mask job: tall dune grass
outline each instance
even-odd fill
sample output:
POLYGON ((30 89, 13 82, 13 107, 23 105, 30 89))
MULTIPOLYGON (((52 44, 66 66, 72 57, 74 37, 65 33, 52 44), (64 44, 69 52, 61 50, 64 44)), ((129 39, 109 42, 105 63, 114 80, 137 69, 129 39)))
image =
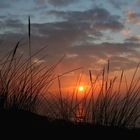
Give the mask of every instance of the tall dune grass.
POLYGON ((109 126, 128 127, 135 127, 139 118, 140 112, 140 108, 139 110, 140 104, 140 77, 136 78, 136 75, 138 71, 139 65, 139 63, 135 70, 129 85, 127 80, 125 80, 125 84, 128 86, 125 92, 122 93, 121 91, 121 87, 125 77, 125 72, 123 71, 121 72, 120 77, 116 76, 109 80, 109 62, 105 74, 105 69, 103 70, 102 77, 102 84, 97 98, 93 104, 91 105, 93 106, 92 113, 92 122, 93 124, 109 126), (117 78, 118 78, 119 82, 118 89, 114 89, 113 87, 115 86, 117 78))
MULTIPOLYGON (((36 66, 36 62, 32 62, 31 64, 30 59, 32 58, 27 58, 26 60, 21 56, 16 57, 16 52, 19 46, 19 42, 18 42, 13 51, 8 56, 5 60, 5 61, 1 63, 0 74, 0 109, 9 109, 7 108, 17 109, 34 110, 36 105, 37 103, 38 105, 38 98, 39 94, 44 90, 48 91, 47 90, 51 83, 51 79, 53 78, 53 72, 56 65, 53 65, 49 67, 45 65, 44 66, 40 66, 37 68, 32 69, 32 77, 31 74, 31 67, 32 67, 36 66)), ((33 54, 31 57, 35 56, 36 55, 41 52, 44 48, 41 48, 38 52, 33 54)))
MULTIPOLYGON (((13 50, 9 51, 11 52, 3 58, 0 63, 0 110, 8 109, 15 110, 21 110, 35 111, 36 107, 39 103, 39 99, 38 97, 40 93, 47 91, 48 88, 51 84, 54 70, 58 63, 55 64, 51 66, 45 65, 41 65, 36 68, 35 69, 36 63, 37 62, 33 62, 32 59, 33 58, 42 51, 46 48, 46 46, 41 48, 40 50, 37 50, 37 52, 33 54, 31 52, 31 39, 30 16, 29 18, 28 29, 29 29, 28 33, 29 45, 29 57, 25 59, 22 55, 17 54, 17 50, 18 50, 20 46, 20 42, 19 40, 13 50)), ((45 57, 47 56, 43 56, 43 58, 45 57)))
MULTIPOLYGON (((130 83, 127 80, 125 75, 125 71, 121 70, 120 75, 116 75, 113 77, 110 76, 110 65, 108 60, 108 64, 106 68, 105 66, 102 72, 101 72, 93 79, 92 73, 93 72, 89 71, 89 77, 91 85, 90 86, 89 90, 85 91, 84 95, 83 93, 83 98, 79 99, 78 98, 78 92, 77 88, 75 88, 73 92, 67 96, 68 97, 62 95, 61 84, 59 77, 58 76, 59 93, 61 94, 57 94, 53 95, 52 93, 49 94, 50 98, 46 98, 46 106, 50 106, 48 107, 52 109, 49 112, 53 118, 57 118, 76 122, 84 122, 90 123, 96 126, 107 126, 124 128, 127 127, 136 127, 139 121, 140 115, 140 77, 136 77, 137 72, 138 74, 139 64, 136 68, 132 76, 130 83), (121 86, 122 87, 125 82, 126 88, 127 89, 122 92, 121 86), (99 87, 99 80, 101 84, 98 92, 98 94, 96 90, 97 83, 99 87)), ((81 77, 79 77, 75 86, 76 87, 79 87, 81 81, 81 77)))
POLYGON ((125 71, 123 71, 118 75, 111 78, 110 75, 110 65, 109 60, 106 67, 104 67, 102 71, 93 79, 92 71, 89 71, 90 87, 83 95, 83 97, 79 99, 78 94, 78 88, 82 80, 82 76, 80 75, 77 80, 73 92, 64 97, 61 85, 61 76, 78 69, 73 70, 65 73, 55 77, 54 71, 57 66, 64 58, 60 59, 57 63, 50 66, 46 65, 41 65, 37 68, 35 68, 37 62, 33 62, 32 59, 34 57, 46 48, 44 47, 42 48, 36 52, 37 53, 32 54, 31 49, 31 32, 30 17, 29 19, 28 31, 29 46, 29 57, 25 59, 21 56, 17 55, 17 51, 20 46, 20 41, 16 44, 13 50, 6 56, 1 60, 0 65, 0 110, 25 110, 35 112, 40 112, 42 108, 46 108, 42 111, 49 117, 55 119, 61 119, 69 121, 80 122, 87 122, 93 125, 105 126, 118 127, 135 127, 139 120, 140 114, 140 77, 136 77, 139 67, 139 63, 135 70, 130 83, 128 81, 125 75, 125 71), (58 92, 54 94, 49 92, 48 89, 52 83, 56 78, 58 81, 58 92), (122 83, 125 83, 126 89, 123 94, 121 90, 122 83), (97 84, 102 83, 98 86, 99 90, 98 93, 96 92, 97 84), (43 92, 46 95, 42 95, 43 92), (41 105, 43 102, 43 106, 41 105))

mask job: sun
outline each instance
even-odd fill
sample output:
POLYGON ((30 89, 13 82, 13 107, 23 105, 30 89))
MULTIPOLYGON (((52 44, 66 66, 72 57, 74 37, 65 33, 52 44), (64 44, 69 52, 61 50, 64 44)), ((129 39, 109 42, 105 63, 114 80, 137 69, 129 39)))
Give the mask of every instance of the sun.
POLYGON ((84 87, 83 86, 79 86, 78 89, 80 92, 84 91, 84 87))

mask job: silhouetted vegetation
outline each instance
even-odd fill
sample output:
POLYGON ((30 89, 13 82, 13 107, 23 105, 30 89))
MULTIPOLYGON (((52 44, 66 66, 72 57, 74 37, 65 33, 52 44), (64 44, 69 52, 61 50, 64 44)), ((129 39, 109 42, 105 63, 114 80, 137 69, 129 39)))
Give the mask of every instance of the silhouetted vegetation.
POLYGON ((123 70, 119 76, 110 77, 110 67, 109 60, 107 66, 93 79, 92 71, 89 71, 90 87, 84 94, 83 98, 78 99, 78 88, 81 82, 81 75, 78 79, 73 92, 67 97, 62 95, 61 82, 60 78, 63 74, 59 76, 54 76, 54 71, 57 66, 61 62, 63 58, 59 60, 56 64, 50 66, 46 65, 41 65, 35 68, 36 62, 32 62, 32 58, 46 48, 44 47, 37 51, 37 53, 32 54, 31 50, 30 37, 31 36, 30 29, 30 18, 29 20, 29 32, 28 36, 29 40, 29 58, 24 59, 22 55, 21 56, 17 55, 17 51, 20 46, 20 42, 17 43, 13 50, 0 61, 0 111, 1 123, 4 119, 4 123, 15 125, 17 120, 22 128, 25 124, 21 121, 26 121, 26 125, 31 127, 40 128, 49 128, 53 127, 60 128, 58 127, 75 128, 89 128, 94 130, 98 130, 105 129, 102 131, 109 130, 112 128, 116 128, 120 131, 121 129, 125 129, 126 133, 130 131, 126 128, 134 129, 139 122, 140 110, 140 78, 136 79, 136 74, 138 73, 139 63, 137 67, 129 84, 127 80, 123 70), (56 78, 58 81, 59 89, 58 93, 53 94, 53 93, 48 92, 48 89, 52 83, 56 78), (40 112, 42 101, 45 105, 45 109, 44 109, 46 117, 39 116, 37 113, 40 112), (121 89, 122 83, 125 83, 126 87, 125 93, 121 94, 121 89), (98 85, 99 90, 96 93, 97 84, 101 82, 100 86, 98 85), (46 95, 42 95, 42 93, 46 93, 46 95))
MULTIPOLYGON (((109 72, 109 64, 108 62, 106 73, 105 72, 105 67, 103 70, 93 81, 91 71, 89 71, 91 85, 89 89, 83 93, 83 95, 82 99, 78 99, 78 93, 77 88, 66 98, 66 97, 62 95, 60 79, 58 80, 59 86, 59 94, 57 95, 50 94, 46 98, 46 105, 47 107, 52 109, 49 112, 53 118, 58 118, 71 121, 77 122, 85 122, 93 124, 99 126, 107 126, 123 128, 134 128, 139 122, 140 108, 139 110, 140 104, 140 88, 139 77, 138 80, 135 76, 138 71, 139 65, 137 66, 135 70, 129 85, 127 82, 124 71, 121 72, 120 76, 116 76, 109 78, 110 77, 109 72), (125 91, 121 92, 122 81, 123 82, 124 82, 126 86, 127 86, 125 91), (98 85, 98 94, 96 88, 98 85), (99 80, 101 84, 99 85, 99 80), (123 81, 126 80, 125 82, 123 81), (51 96, 50 98, 48 97, 51 96)), ((79 78, 76 86, 75 87, 79 87, 81 78, 79 78)))

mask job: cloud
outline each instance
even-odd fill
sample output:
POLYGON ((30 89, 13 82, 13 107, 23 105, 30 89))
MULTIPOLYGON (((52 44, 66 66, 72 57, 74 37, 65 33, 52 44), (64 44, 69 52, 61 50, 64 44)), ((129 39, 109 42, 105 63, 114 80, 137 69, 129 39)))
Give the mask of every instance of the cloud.
POLYGON ((139 43, 134 43, 130 42, 132 43, 110 43, 92 44, 86 44, 82 46, 81 45, 76 47, 70 48, 69 47, 69 52, 71 53, 75 53, 79 55, 76 59, 78 62, 77 64, 82 66, 82 64, 85 64, 84 67, 89 68, 94 68, 98 69, 103 67, 104 63, 101 63, 101 60, 105 60, 102 62, 107 62, 108 58, 111 62, 112 71, 119 70, 123 68, 124 69, 130 69, 135 67, 137 63, 136 59, 137 60, 139 60, 138 54, 137 56, 134 55, 138 53, 136 49, 137 48, 139 48, 139 43), (133 55, 133 59, 131 59, 130 54, 133 55), (135 61, 134 59, 135 57, 135 61))
POLYGON ((77 46, 70 48, 68 49, 70 49, 69 52, 71 49, 71 53, 74 52, 78 54, 79 54, 78 51, 80 51, 80 54, 84 56, 84 55, 88 54, 87 55, 91 56, 91 55, 100 57, 114 55, 119 55, 125 53, 134 53, 136 48, 140 45, 136 43, 130 43, 126 42, 122 43, 111 43, 103 42, 105 43, 95 44, 88 44, 77 46))
MULTIPOLYGON (((71 46, 71 42, 73 41, 73 42, 78 40, 79 34, 75 36, 72 32, 71 36, 69 33, 65 34, 65 32, 55 32, 57 33, 47 32, 49 33, 45 35, 40 37, 38 34, 38 36, 32 33, 32 48, 33 52, 38 50, 38 49, 42 47, 41 42, 43 42, 48 45, 47 46, 47 51, 42 52, 41 55, 38 55, 37 59, 34 59, 36 62, 46 62, 45 59, 42 61, 41 57, 43 56, 42 53, 46 55, 46 53, 48 54, 47 61, 48 65, 49 63, 51 64, 57 61, 65 54, 66 54, 66 56, 63 62, 59 65, 60 71, 64 72, 74 68, 83 67, 87 69, 91 68, 95 69, 100 69, 105 64, 100 62, 102 61, 100 60, 104 60, 105 63, 109 58, 111 62, 111 67, 112 71, 118 70, 122 68, 126 69, 130 69, 135 67, 137 62, 136 60, 139 60, 139 54, 137 50, 135 49, 139 48, 139 44, 140 45, 138 42, 134 42, 114 43, 108 43, 106 42, 98 44, 94 43, 91 44, 85 41, 80 44, 76 44, 78 45, 71 46), (61 34, 62 36, 59 35, 61 34)), ((19 37, 23 37, 21 36, 23 35, 19 34, 8 33, 5 38, 5 41, 8 40, 7 44, 9 44, 10 48, 15 45, 15 44, 19 37), (14 43, 10 43, 15 39, 14 43)), ((24 50, 28 51, 28 47, 26 43, 25 46, 21 46, 22 50, 24 50)), ((35 25, 41 28, 44 25, 40 24, 42 25, 35 25)), ((7 46, 5 51, 7 51, 7 46)), ((26 35, 24 38, 26 39, 26 35)))
POLYGON ((129 28, 124 28, 121 32, 125 37, 129 36, 132 32, 133 31, 129 28))
MULTIPOLYGON (((38 50, 42 45, 40 44, 47 44, 47 51, 42 52, 49 54, 48 61, 53 62, 52 61, 60 59, 66 53, 66 58, 61 65, 61 69, 64 71, 82 66, 86 68, 95 68, 93 67, 100 68, 103 64, 101 60, 107 61, 105 60, 111 59, 113 66, 112 70, 117 70, 124 62, 126 69, 132 68, 136 62, 132 60, 128 55, 133 55, 136 59, 139 57, 134 55, 138 52, 134 49, 138 48, 139 44, 138 42, 126 41, 122 43, 109 43, 100 41, 100 43, 96 44, 96 40, 101 40, 104 36, 103 31, 107 31, 105 30, 116 32, 121 31, 124 27, 120 20, 120 17, 112 14, 107 10, 103 8, 96 8, 83 11, 51 11, 47 14, 53 15, 57 17, 61 17, 65 20, 61 21, 56 21, 49 23, 32 23, 31 26, 32 36, 31 34, 32 44, 31 42, 33 51, 38 50), (92 40, 92 44, 90 41, 88 40, 92 40), (125 54, 125 56, 121 56, 125 54)), ((11 47, 11 41, 17 40, 23 36, 27 43, 27 37, 24 31, 22 34, 22 30, 25 31, 24 29, 25 25, 19 20, 13 19, 7 19, 3 21, 6 28, 11 30, 7 32, 0 35, 0 39, 8 40, 7 44, 11 47)), ((21 49, 26 50, 28 46, 26 45, 21 49)), ((36 62, 40 62, 39 56, 36 60, 36 62)))
POLYGON ((44 4, 48 3, 54 6, 66 6, 75 2, 80 1, 78 0, 35 0, 35 3, 40 5, 44 5, 44 4))
POLYGON ((119 71, 123 69, 123 70, 127 70, 135 68, 137 66, 137 62, 127 57, 117 56, 112 56, 110 59, 111 70, 114 71, 118 70, 119 71))
POLYGON ((35 0, 35 3, 41 5, 43 5, 47 2, 44 0, 35 0))
POLYGON ((12 28, 18 28, 23 26, 22 22, 20 20, 16 19, 7 19, 4 21, 4 25, 7 27, 12 28))
POLYGON ((115 8, 120 9, 122 6, 127 4, 127 1, 119 0, 109 0, 109 1, 115 8))
POLYGON ((74 2, 77 2, 79 0, 47 0, 49 3, 55 6, 65 6, 74 2))
POLYGON ((0 21, 0 30, 1 28, 0 33, 3 34, 7 34, 11 32, 15 33, 19 33, 24 34, 26 30, 26 25, 22 23, 22 21, 16 18, 11 18, 5 17, 5 19, 4 17, 2 21, 0 21))
POLYGON ((140 35, 135 35, 137 36, 131 36, 131 37, 126 39, 125 41, 127 42, 134 43, 140 43, 140 35))
POLYGON ((62 17, 66 20, 68 21, 66 22, 77 23, 86 24, 90 26, 92 28, 97 28, 103 30, 109 29, 112 30, 119 30, 123 28, 124 27, 122 23, 119 21, 120 17, 115 15, 111 15, 106 9, 102 8, 94 8, 96 9, 92 9, 85 11, 75 11, 71 12, 55 11, 51 11, 50 14, 51 14, 62 17))
POLYGON ((136 24, 140 26, 140 13, 136 13, 136 12, 130 10, 130 11, 127 12, 127 22, 136 24))
POLYGON ((84 42, 88 41, 91 37, 91 34, 95 39, 100 39, 102 36, 101 30, 100 29, 96 29, 96 27, 92 26, 92 25, 89 21, 88 23, 85 19, 83 22, 81 20, 77 20, 75 16, 74 18, 76 19, 65 19, 65 21, 59 22, 50 23, 38 24, 33 24, 32 26, 32 30, 37 31, 34 34, 42 36, 46 36, 47 38, 47 40, 51 45, 53 49, 54 44, 56 44, 57 42, 58 49, 61 50, 61 46, 64 46, 69 47, 74 45, 75 44, 79 44, 80 42, 84 42), (62 44, 60 43, 61 41, 62 43, 62 44))
POLYGON ((134 2, 134 6, 139 6, 140 4, 140 0, 135 0, 134 2))
POLYGON ((67 55, 66 53, 66 58, 69 58, 67 59, 71 58, 75 58, 79 56, 78 54, 73 54, 75 53, 72 54, 68 53, 67 55))
POLYGON ((10 6, 9 2, 1 0, 0 3, 0 9, 7 8, 11 7, 10 6))
POLYGON ((36 58, 33 58, 32 60, 33 64, 38 65, 42 63, 45 63, 47 61, 36 58))
POLYGON ((8 8, 9 9, 13 4, 14 6, 16 2, 23 1, 21 0, 0 0, 0 9, 4 9, 8 8))
MULTIPOLYGON (((96 9, 78 12, 74 11, 74 12, 54 11, 52 11, 48 14, 52 14, 58 17, 62 17, 65 21, 58 22, 39 24, 32 24, 32 30, 34 33, 34 35, 39 36, 43 39, 43 37, 44 37, 46 41, 51 47, 49 51, 53 53, 55 49, 56 50, 58 54, 66 53, 68 47, 74 47, 78 45, 83 45, 83 43, 87 43, 92 41, 93 42, 97 40, 101 40, 104 36, 102 32, 102 31, 107 30, 116 32, 121 30, 123 28, 123 24, 119 21, 119 17, 114 15, 111 15, 108 11, 104 9, 96 8, 96 9)), ((75 54, 74 52, 71 54, 75 54)))

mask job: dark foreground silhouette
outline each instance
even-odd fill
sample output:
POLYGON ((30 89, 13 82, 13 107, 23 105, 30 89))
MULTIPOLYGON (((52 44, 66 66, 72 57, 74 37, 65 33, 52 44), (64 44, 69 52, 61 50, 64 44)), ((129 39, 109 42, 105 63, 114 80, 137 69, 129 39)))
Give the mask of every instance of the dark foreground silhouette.
POLYGON ((101 138, 99 137, 115 139, 116 138, 125 138, 140 139, 140 129, 131 129, 117 128, 98 126, 94 126, 90 124, 84 123, 79 123, 75 124, 71 122, 60 120, 51 120, 46 117, 42 116, 32 113, 25 111, 10 111, 2 110, 4 111, 0 111, 0 130, 2 130, 1 133, 5 131, 7 135, 10 131, 11 132, 16 135, 20 133, 20 137, 27 135, 31 135, 34 136, 38 135, 43 136, 47 139, 51 139, 52 137, 63 137, 67 139, 68 138, 73 137, 73 138, 77 137, 81 138, 80 137, 86 138, 85 139, 89 137, 94 138, 101 138))

